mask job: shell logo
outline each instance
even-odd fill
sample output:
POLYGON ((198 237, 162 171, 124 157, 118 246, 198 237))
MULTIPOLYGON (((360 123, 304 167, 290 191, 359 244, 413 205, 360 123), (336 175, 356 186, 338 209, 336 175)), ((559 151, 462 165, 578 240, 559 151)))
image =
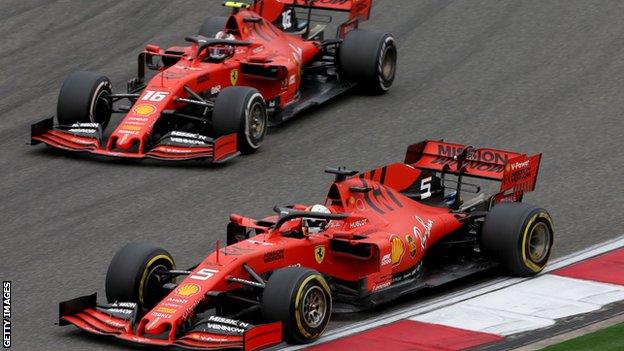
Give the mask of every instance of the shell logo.
POLYGON ((156 112, 156 107, 152 105, 148 104, 142 104, 134 107, 132 111, 135 115, 144 116, 148 116, 156 112))
POLYGON ((390 238, 391 246, 391 261, 392 265, 396 265, 400 263, 405 251, 404 243, 403 242, 398 236, 394 235, 390 238))
POLYGON ((187 297, 190 296, 197 294, 201 289, 200 285, 194 284, 186 284, 177 288, 176 293, 179 296, 187 297))

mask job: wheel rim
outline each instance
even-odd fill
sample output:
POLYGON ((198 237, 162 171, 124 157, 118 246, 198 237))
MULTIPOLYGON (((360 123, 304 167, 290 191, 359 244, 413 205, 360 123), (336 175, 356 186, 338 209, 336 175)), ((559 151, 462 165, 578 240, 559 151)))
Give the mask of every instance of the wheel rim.
POLYGON ((95 105, 91 117, 91 122, 98 123, 104 125, 107 121, 110 115, 111 108, 110 103, 109 96, 110 94, 105 90, 101 90, 96 97, 95 105))
POLYGON ((264 112, 262 107, 260 103, 255 103, 250 110, 249 131, 250 138, 254 141, 257 141, 263 137, 265 131, 266 125, 266 121, 264 112))
POLYGON ((392 80, 395 74, 396 66, 396 52, 390 45, 386 51, 383 59, 381 69, 381 73, 382 77, 386 82, 392 80))
POLYGON ((326 296, 322 289, 318 286, 312 286, 305 294, 303 300, 303 321, 311 328, 317 328, 323 324, 327 311, 327 305, 326 296))
POLYGON ((548 255, 550 244, 550 231, 547 225, 543 222, 539 222, 532 228, 529 237, 528 243, 529 255, 532 261, 538 263, 543 261, 548 255))
POLYGON ((173 280, 171 278, 167 278, 163 279, 161 275, 157 273, 169 270, 170 268, 162 264, 158 264, 153 266, 150 270, 146 279, 143 293, 144 299, 143 303, 145 308, 150 308, 156 304, 163 296, 162 287, 165 283, 171 282, 173 280))

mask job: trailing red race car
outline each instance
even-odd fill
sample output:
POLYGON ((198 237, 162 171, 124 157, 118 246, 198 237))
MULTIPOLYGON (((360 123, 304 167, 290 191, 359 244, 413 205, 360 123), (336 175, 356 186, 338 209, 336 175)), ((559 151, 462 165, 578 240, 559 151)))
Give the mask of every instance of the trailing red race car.
POLYGON ((534 190, 541 155, 532 156, 495 149, 479 149, 438 141, 428 141, 409 146, 405 161, 362 173, 341 168, 327 170, 336 176, 323 205, 306 206, 298 205, 276 208, 277 215, 258 220, 232 214, 227 229, 227 247, 217 249, 195 266, 186 270, 176 270, 173 258, 165 250, 143 244, 130 244, 122 248, 111 261, 106 278, 106 293, 109 304, 96 305, 96 294, 60 303, 60 325, 72 324, 87 331, 142 344, 180 347, 201 350, 224 348, 256 349, 281 342, 306 343, 317 339, 327 326, 332 312, 356 311, 372 307, 419 289, 436 286, 499 266, 516 276, 530 276, 542 271, 549 258, 554 238, 553 223, 546 210, 521 203, 524 193, 534 190), (485 197, 478 185, 465 183, 466 176, 501 181, 499 193, 485 197), (466 192, 480 193, 464 201, 466 192))
POLYGON ((223 162, 241 153, 253 153, 263 142, 268 127, 282 123, 308 108, 323 103, 358 86, 367 93, 382 94, 390 88, 395 78, 397 54, 394 38, 388 33, 357 29, 360 21, 368 20, 373 0, 348 0, 337 2, 298 0, 258 0, 250 4, 229 1, 224 4, 233 9, 231 16, 209 18, 202 25, 198 35, 186 37, 191 46, 165 49, 149 44, 138 57, 138 77, 128 81, 126 93, 112 93, 110 80, 104 76, 88 72, 74 72, 65 80, 59 93, 56 120, 49 118, 31 126, 31 144, 43 143, 56 148, 115 157, 142 158, 146 157, 169 160, 203 159, 215 162, 223 162), (332 17, 311 12, 316 9, 348 12, 350 19, 340 27, 337 39, 325 39, 325 29, 332 17), (125 115, 113 130, 105 132, 113 112, 125 115), (158 73, 146 81, 146 68, 158 73))

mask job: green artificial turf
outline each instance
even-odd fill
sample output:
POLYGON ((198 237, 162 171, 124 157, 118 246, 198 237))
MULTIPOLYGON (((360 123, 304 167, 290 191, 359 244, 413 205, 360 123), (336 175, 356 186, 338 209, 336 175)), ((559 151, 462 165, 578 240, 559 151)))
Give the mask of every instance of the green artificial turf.
POLYGON ((622 323, 617 325, 569 340, 562 343, 550 346, 543 349, 540 351, 585 351, 624 351, 624 323, 622 323))

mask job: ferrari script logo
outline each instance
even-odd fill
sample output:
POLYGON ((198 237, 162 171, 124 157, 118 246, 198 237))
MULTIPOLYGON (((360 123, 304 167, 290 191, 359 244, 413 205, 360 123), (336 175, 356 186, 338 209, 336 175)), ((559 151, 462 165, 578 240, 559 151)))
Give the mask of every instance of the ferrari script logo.
POLYGON ((233 69, 230 74, 230 77, 232 86, 236 86, 236 85, 238 81, 239 76, 239 72, 237 69, 233 69))
POLYGON ((323 246, 317 246, 314 251, 315 258, 317 263, 320 264, 324 261, 325 253, 325 247, 323 246))

